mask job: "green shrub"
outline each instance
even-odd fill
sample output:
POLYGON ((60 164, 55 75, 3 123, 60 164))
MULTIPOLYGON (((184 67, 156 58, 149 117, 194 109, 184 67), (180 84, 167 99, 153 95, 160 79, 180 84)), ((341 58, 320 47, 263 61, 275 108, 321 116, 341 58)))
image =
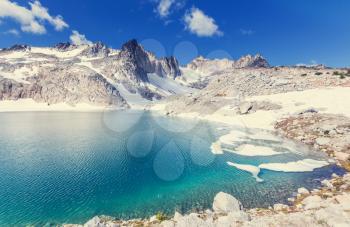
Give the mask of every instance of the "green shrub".
POLYGON ((305 73, 300 75, 303 77, 307 76, 307 74, 305 73))
POLYGON ((167 216, 162 212, 158 212, 156 215, 157 220, 162 221, 163 221, 167 219, 167 216))
POLYGON ((343 75, 344 74, 340 75, 340 79, 344 79, 346 77, 343 75))
POLYGON ((320 72, 316 72, 315 75, 322 75, 324 73, 320 72))
POLYGON ((333 74, 334 75, 340 75, 338 71, 334 71, 333 74))
POLYGON ((348 69, 346 75, 346 76, 350 77, 350 69, 348 69))

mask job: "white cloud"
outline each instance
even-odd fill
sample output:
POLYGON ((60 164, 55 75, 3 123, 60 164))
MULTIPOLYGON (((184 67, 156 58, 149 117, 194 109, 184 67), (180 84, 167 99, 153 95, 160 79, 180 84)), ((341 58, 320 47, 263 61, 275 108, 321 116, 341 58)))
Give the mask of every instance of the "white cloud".
POLYGON ((70 42, 71 40, 72 44, 79 45, 86 44, 91 45, 92 43, 91 41, 87 40, 87 37, 86 39, 85 35, 79 33, 78 31, 74 30, 73 30, 71 35, 70 38, 70 42))
POLYGON ((44 7, 43 7, 39 1, 34 1, 33 3, 29 3, 31 7, 31 11, 35 17, 40 19, 42 20, 46 20, 51 24, 54 26, 57 31, 60 31, 69 26, 68 25, 65 21, 64 22, 62 16, 59 15, 55 17, 52 17, 50 14, 49 16, 48 9, 44 7))
POLYGON ((158 14, 162 17, 167 17, 169 15, 170 11, 170 9, 175 2, 175 0, 160 0, 158 6, 157 5, 157 10, 158 14))
POLYGON ((54 17, 49 14, 47 8, 43 7, 39 1, 29 2, 30 9, 20 6, 16 3, 9 0, 0 0, 0 18, 10 18, 18 22, 21 26, 21 31, 28 32, 36 34, 46 34, 46 29, 43 22, 47 22, 54 26, 54 28, 58 31, 62 30, 69 26, 63 19, 60 15, 54 17))
POLYGON ((190 11, 185 14, 184 19, 186 27, 186 29, 200 37, 208 37, 216 35, 220 36, 224 34, 220 31, 218 25, 216 25, 215 20, 212 18, 206 15, 204 12, 197 8, 193 7, 190 11))
POLYGON ((256 32, 250 29, 240 29, 241 34, 244 35, 252 35, 256 32))
POLYGON ((20 34, 21 33, 17 30, 15 29, 11 29, 9 30, 4 32, 4 34, 10 34, 15 36, 19 36, 20 34))

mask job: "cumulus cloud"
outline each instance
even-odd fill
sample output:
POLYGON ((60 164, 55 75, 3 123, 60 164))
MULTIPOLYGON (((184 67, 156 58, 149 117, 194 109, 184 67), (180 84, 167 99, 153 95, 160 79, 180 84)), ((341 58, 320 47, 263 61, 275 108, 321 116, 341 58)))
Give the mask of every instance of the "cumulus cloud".
POLYGON ((184 18, 186 29, 190 31, 192 33, 198 35, 196 36, 205 37, 210 37, 216 35, 221 36, 224 34, 219 29, 218 25, 216 25, 215 20, 212 18, 206 15, 204 12, 197 8, 193 7, 192 9, 185 14, 184 18))
POLYGON ((78 31, 74 30, 73 30, 71 35, 70 37, 70 41, 73 43, 71 44, 80 45, 86 44, 91 45, 92 43, 92 42, 88 40, 85 36, 85 35, 79 33, 78 31))
POLYGON ((63 19, 62 16, 59 15, 55 17, 53 17, 48 13, 48 9, 42 6, 40 2, 38 1, 34 1, 33 3, 29 3, 31 7, 31 11, 34 16, 35 17, 40 19, 41 20, 46 20, 51 24, 54 26, 57 31, 60 31, 69 26, 68 25, 63 19))
POLYGON ((10 18, 14 20, 20 24, 22 31, 37 34, 46 34, 46 29, 44 23, 47 22, 54 26, 55 30, 60 31, 69 26, 63 19, 60 15, 56 16, 51 16, 49 13, 47 8, 43 7, 39 1, 29 2, 30 9, 19 5, 16 3, 9 0, 0 0, 0 18, 10 18))

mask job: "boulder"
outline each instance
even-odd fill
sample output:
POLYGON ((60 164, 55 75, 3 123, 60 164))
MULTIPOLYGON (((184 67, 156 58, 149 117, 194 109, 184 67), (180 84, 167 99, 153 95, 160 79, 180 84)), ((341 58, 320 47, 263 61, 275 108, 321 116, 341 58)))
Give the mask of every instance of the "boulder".
POLYGON ((173 220, 174 219, 176 221, 177 221, 183 217, 183 215, 178 212, 175 212, 173 220))
POLYGON ((155 214, 154 216, 150 217, 149 221, 152 222, 158 221, 157 217, 155 214))
POLYGON ((350 154, 342 152, 334 152, 335 157, 337 160, 344 161, 348 161, 350 158, 350 154))
POLYGON ((325 186, 330 189, 334 188, 333 184, 328 180, 326 179, 322 181, 321 180, 321 184, 325 186))
POLYGON ((103 224, 101 219, 97 216, 93 218, 92 219, 85 223, 84 227, 104 227, 105 225, 103 224))
POLYGON ((241 114, 248 114, 251 109, 253 108, 253 104, 249 102, 244 102, 239 105, 239 110, 241 114))
POLYGON ((273 208, 275 211, 279 211, 288 210, 289 207, 287 205, 283 204, 274 204, 273 208))
POLYGON ((304 209, 307 210, 320 208, 322 206, 323 202, 322 198, 321 197, 317 195, 312 195, 314 196, 310 196, 306 198, 302 201, 303 206, 304 204, 304 209))
POLYGON ((299 115, 310 113, 318 113, 318 110, 317 110, 313 108, 309 108, 309 109, 304 110, 300 112, 299 111, 299 115))
POLYGON ((329 144, 330 140, 329 138, 325 137, 320 137, 316 139, 316 144, 320 145, 321 146, 329 144))
POLYGON ((242 211, 243 209, 243 207, 241 203, 236 198, 229 194, 223 192, 219 192, 215 197, 214 199, 213 206, 213 211, 222 213, 220 212, 226 213, 238 211, 242 211))
POLYGON ((303 187, 298 189, 298 194, 303 195, 309 195, 310 193, 308 189, 307 191, 307 189, 303 187))
POLYGON ((349 194, 343 193, 345 194, 338 195, 337 194, 336 199, 342 208, 344 210, 348 212, 350 211, 350 194, 349 194))

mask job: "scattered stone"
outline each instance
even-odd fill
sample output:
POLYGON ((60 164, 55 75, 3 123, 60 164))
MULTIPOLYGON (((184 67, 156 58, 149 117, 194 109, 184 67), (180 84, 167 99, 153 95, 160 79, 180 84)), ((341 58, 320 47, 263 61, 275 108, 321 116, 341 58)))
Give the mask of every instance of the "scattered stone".
POLYGON ((274 204, 273 209, 276 211, 283 211, 288 210, 289 206, 284 204, 274 204))
POLYGON ((322 181, 321 180, 321 184, 325 186, 330 189, 333 189, 334 188, 333 184, 328 180, 326 179, 322 181))

